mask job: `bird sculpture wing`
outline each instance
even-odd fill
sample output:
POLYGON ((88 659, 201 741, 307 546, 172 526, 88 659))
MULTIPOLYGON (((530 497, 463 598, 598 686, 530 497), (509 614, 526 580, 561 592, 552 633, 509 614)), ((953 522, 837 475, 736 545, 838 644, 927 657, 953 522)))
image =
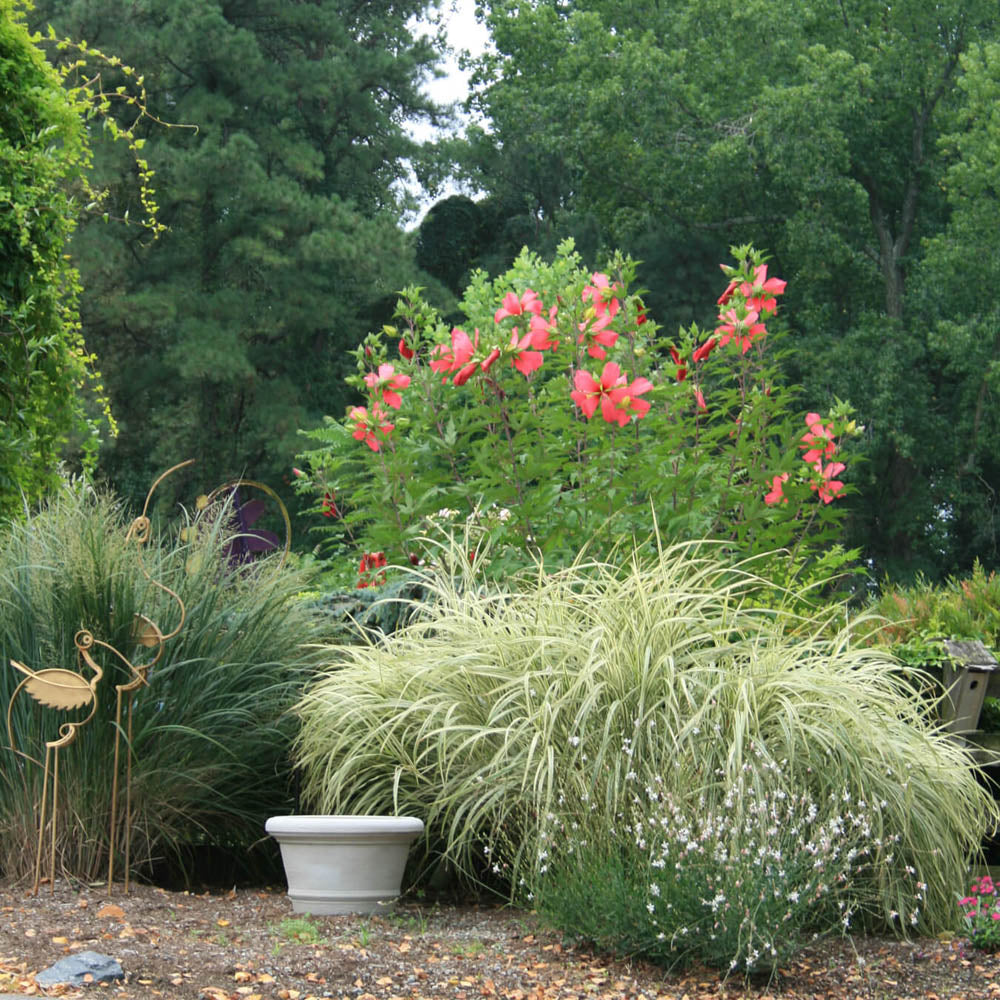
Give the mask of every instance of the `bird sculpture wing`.
POLYGON ((148 648, 153 648, 163 644, 164 638, 157 625, 144 615, 137 614, 133 623, 132 636, 136 643, 148 648))
POLYGON ((93 700, 94 694, 86 680, 80 675, 71 671, 59 668, 52 668, 34 671, 11 659, 11 665, 27 676, 24 686, 30 696, 43 706, 63 710, 83 707, 93 700))

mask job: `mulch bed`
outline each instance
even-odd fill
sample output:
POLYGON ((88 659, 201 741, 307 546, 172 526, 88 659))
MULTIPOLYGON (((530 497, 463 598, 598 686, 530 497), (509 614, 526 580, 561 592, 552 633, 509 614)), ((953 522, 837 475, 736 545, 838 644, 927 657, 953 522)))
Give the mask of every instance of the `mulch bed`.
POLYGON ((642 962, 610 959, 564 943, 558 935, 540 928, 534 915, 517 909, 485 905, 450 906, 402 902, 392 914, 364 918, 356 916, 297 918, 283 892, 275 890, 237 890, 221 894, 192 894, 139 885, 126 897, 118 886, 110 898, 103 887, 78 887, 59 881, 53 894, 45 885, 36 899, 21 886, 0 886, 0 994, 213 1000, 308 1000, 332 997, 368 1000, 433 998, 523 1000, 706 1000, 710 998, 794 1000, 1000 999, 1000 957, 975 951, 963 939, 902 941, 870 937, 819 942, 805 951, 771 983, 747 985, 702 968, 675 975, 642 962), (127 977, 117 984, 41 990, 33 976, 72 951, 98 951, 119 960, 127 977))

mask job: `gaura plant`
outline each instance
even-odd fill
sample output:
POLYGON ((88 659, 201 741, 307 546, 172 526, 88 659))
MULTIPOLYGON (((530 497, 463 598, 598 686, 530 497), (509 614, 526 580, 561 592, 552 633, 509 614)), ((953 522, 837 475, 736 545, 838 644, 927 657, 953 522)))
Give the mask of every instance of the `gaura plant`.
POLYGON ((568 240, 550 265, 525 249, 508 272, 493 281, 483 271, 474 275, 461 304, 468 321, 449 331, 415 288, 404 289, 396 310, 399 324, 370 335, 356 351, 358 374, 348 379, 367 399, 308 435, 315 447, 299 457, 304 468, 295 470, 300 490, 314 491, 335 553, 384 553, 389 564, 413 563, 421 557, 417 540, 437 523, 460 522, 492 537, 486 573, 499 576, 539 558, 549 567, 567 564, 587 539, 598 555, 621 537, 650 538, 655 520, 663 538, 716 538, 745 554, 787 550, 794 556, 786 565, 801 567, 827 555, 844 515, 834 502, 846 492, 841 441, 857 432, 847 404, 838 402, 830 414, 793 415, 794 390, 780 378, 781 332, 775 321, 785 282, 769 273, 763 255, 748 246, 734 249, 712 331, 693 326, 668 339, 647 315, 640 294, 630 291, 636 265, 617 254, 603 272, 587 271, 568 240))

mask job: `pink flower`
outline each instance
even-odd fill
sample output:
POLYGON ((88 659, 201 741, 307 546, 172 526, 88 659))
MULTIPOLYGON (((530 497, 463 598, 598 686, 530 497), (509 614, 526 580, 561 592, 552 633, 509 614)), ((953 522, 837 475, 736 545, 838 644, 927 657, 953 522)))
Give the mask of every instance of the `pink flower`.
POLYGON ((547 320, 540 314, 532 315, 529 321, 529 328, 531 335, 531 346, 538 350, 554 349, 558 347, 558 341, 549 341, 549 334, 554 333, 556 329, 555 322, 557 311, 557 306, 552 306, 547 320))
POLYGON ((589 356, 598 360, 605 360, 607 353, 606 349, 614 347, 619 335, 614 329, 606 329, 612 317, 606 313, 603 317, 599 318, 591 326, 586 322, 577 325, 581 333, 578 339, 578 343, 583 343, 589 339, 587 350, 589 356))
POLYGON ((822 419, 818 413, 808 413, 805 419, 809 430, 802 437, 800 447, 804 452, 802 459, 820 472, 822 459, 831 457, 836 452, 836 445, 833 439, 833 427, 832 423, 824 425, 822 419))
POLYGON ((765 495, 764 500, 768 506, 773 506, 779 503, 788 504, 788 498, 783 495, 783 485, 789 478, 788 472, 773 476, 771 491, 765 495))
POLYGON ((824 504, 829 504, 843 489, 844 483, 833 478, 847 467, 841 462, 832 462, 824 468, 816 468, 822 478, 821 482, 812 482, 810 486, 811 490, 817 493, 824 504))
POLYGON ((707 408, 703 394, 700 388, 695 387, 695 399, 697 407, 700 411, 707 411, 707 408))
POLYGON ((398 346, 399 353, 405 360, 411 360, 414 356, 414 351, 409 347, 404 339, 400 339, 398 346))
POLYGON ((355 422, 355 426, 352 436, 358 440, 362 440, 374 451, 381 451, 381 443, 376 433, 386 436, 394 430, 394 425, 385 421, 385 413, 377 403, 373 405, 371 413, 364 407, 352 407, 347 418, 355 422))
POLYGON ((543 362, 543 357, 540 351, 526 349, 533 343, 533 336, 530 331, 522 336, 519 336, 518 328, 514 327, 511 334, 510 347, 515 353, 512 361, 513 367, 526 377, 539 368, 543 362))
POLYGON ((584 302, 590 301, 596 317, 601 318, 608 314, 608 321, 617 314, 620 304, 614 293, 620 289, 617 284, 612 285, 607 275, 600 273, 594 273, 591 278, 592 284, 584 287, 582 294, 582 298, 584 302))
POLYGON ((715 329, 715 333, 720 334, 719 343, 724 346, 733 340, 742 345, 742 353, 746 354, 755 339, 766 334, 765 324, 757 322, 759 315, 757 311, 751 309, 742 319, 737 313, 735 309, 730 309, 724 315, 720 315, 719 319, 727 321, 715 329))
POLYGON ((765 315, 774 312, 776 308, 776 302, 774 296, 783 294, 787 283, 779 278, 767 278, 767 264, 761 264, 754 269, 753 283, 745 282, 741 284, 740 291, 747 301, 748 307, 765 315))
POLYGON ((451 335, 451 348, 447 345, 437 345, 432 349, 431 354, 439 356, 430 362, 430 366, 433 371, 443 374, 442 382, 446 381, 448 373, 459 370, 468 364, 478 346, 479 334, 476 328, 474 342, 461 328, 453 328, 451 335))
POLYGON ((637 397, 652 389, 652 384, 644 378, 638 378, 630 386, 615 362, 609 362, 604 366, 599 382, 586 370, 580 369, 574 375, 574 390, 569 394, 587 419, 591 419, 600 404, 603 419, 608 422, 615 422, 623 427, 633 413, 640 419, 649 411, 650 403, 637 397))
POLYGON ((390 364, 381 364, 376 372, 372 372, 365 375, 365 383, 373 393, 381 390, 382 402, 394 409, 399 409, 401 405, 401 398, 396 390, 408 388, 411 380, 409 375, 399 374, 394 374, 394 366, 390 364))
POLYGON ((494 317, 495 323, 499 323, 505 318, 511 316, 518 316, 528 312, 538 315, 542 312, 543 306, 541 301, 534 291, 528 288, 519 299, 515 292, 509 292, 504 298, 502 307, 497 310, 494 317))

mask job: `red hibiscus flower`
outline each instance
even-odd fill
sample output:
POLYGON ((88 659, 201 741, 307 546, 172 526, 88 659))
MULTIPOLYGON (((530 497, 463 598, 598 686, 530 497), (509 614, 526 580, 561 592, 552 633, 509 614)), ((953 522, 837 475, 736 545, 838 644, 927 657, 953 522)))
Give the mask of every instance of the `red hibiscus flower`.
POLYGON ((774 312, 776 308, 775 296, 783 294, 787 283, 779 278, 767 278, 767 264, 761 264, 755 268, 753 282, 745 282, 741 284, 740 291, 746 300, 748 307, 762 314, 768 314, 774 312))
POLYGON ((822 459, 832 457, 836 450, 836 444, 833 438, 833 427, 832 423, 824 425, 822 419, 818 413, 808 413, 805 419, 809 429, 801 438, 800 448, 804 451, 803 460, 820 472, 822 459))
POLYGON ((603 420, 625 426, 633 413, 640 419, 649 411, 650 403, 637 397, 652 389, 652 384, 644 378, 638 378, 629 386, 626 376, 622 375, 617 364, 609 361, 604 367, 599 381, 583 368, 574 374, 574 390, 569 394, 588 420, 592 418, 600 404, 603 420))
POLYGON ((388 562, 383 552, 363 554, 359 565, 359 579, 356 589, 378 586, 385 583, 386 577, 384 569, 388 562), (383 569, 381 573, 376 572, 383 569))
POLYGON ((810 487, 812 491, 817 493, 824 504, 828 504, 844 489, 844 482, 832 478, 847 468, 842 462, 832 462, 824 468, 818 466, 816 471, 820 473, 821 480, 811 482, 810 487))
POLYGON ((757 311, 751 310, 743 317, 739 316, 735 309, 730 309, 724 315, 720 315, 720 320, 726 320, 723 324, 716 328, 715 333, 720 335, 719 344, 724 346, 732 340, 741 345, 742 353, 746 354, 754 340, 766 334, 765 324, 757 322, 759 315, 757 311))
POLYGON ((495 323, 499 323, 505 318, 511 316, 520 316, 527 312, 540 315, 543 308, 542 302, 534 291, 528 288, 519 299, 515 292, 508 293, 503 300, 503 305, 496 312, 494 317, 495 323))
POLYGON ((616 315, 620 307, 619 299, 613 294, 621 288, 616 284, 612 285, 607 275, 600 273, 594 273, 591 278, 592 284, 587 286, 583 289, 582 296, 583 301, 591 303, 596 317, 600 318, 608 314, 608 321, 616 315))
POLYGON ((327 491, 324 495, 321 508, 322 515, 329 518, 340 518, 340 513, 335 501, 335 493, 332 491, 327 491))
POLYGON ((766 494, 764 498, 765 503, 769 506, 773 506, 782 503, 787 504, 789 499, 783 495, 783 485, 789 478, 788 472, 773 476, 771 491, 766 494))
POLYGON ((394 373, 394 366, 390 364, 381 364, 376 372, 371 372, 365 375, 365 382, 369 389, 374 393, 381 391, 382 402, 394 409, 399 409, 401 405, 401 398, 396 390, 408 388, 411 380, 409 375, 394 373))
POLYGON ((727 287, 717 300, 717 304, 721 306, 727 304, 732 296, 737 287, 737 281, 730 281, 727 287))
POLYGON ((676 349, 671 345, 669 352, 674 363, 677 365, 676 376, 678 383, 683 382, 686 378, 688 374, 686 364, 676 349))
POLYGON ((537 350, 554 349, 558 347, 558 341, 550 341, 548 336, 556 330, 555 321, 557 313, 557 306, 552 306, 546 319, 540 314, 531 316, 529 323, 529 328, 531 335, 531 346, 537 350))
POLYGON ((475 330, 475 337, 473 341, 461 328, 453 328, 451 335, 451 345, 443 344, 436 345, 430 353, 438 356, 431 360, 430 366, 432 370, 443 375, 442 382, 446 381, 448 373, 462 369, 470 362, 475 351, 478 347, 479 336, 478 329, 475 330))
POLYGON ((358 440, 362 440, 374 451, 380 451, 382 444, 377 435, 387 436, 394 430, 394 424, 385 421, 386 414, 376 402, 370 412, 364 407, 352 407, 347 418, 355 422, 355 426, 352 436, 358 440))
POLYGON ((692 358, 694 362, 699 363, 707 359, 718 342, 714 337, 708 340, 693 352, 692 358))
POLYGON ((510 347, 514 353, 512 363, 514 368, 526 377, 539 368, 543 362, 543 356, 540 351, 528 349, 533 342, 533 334, 529 331, 520 337, 518 328, 514 327, 511 334, 510 347))

